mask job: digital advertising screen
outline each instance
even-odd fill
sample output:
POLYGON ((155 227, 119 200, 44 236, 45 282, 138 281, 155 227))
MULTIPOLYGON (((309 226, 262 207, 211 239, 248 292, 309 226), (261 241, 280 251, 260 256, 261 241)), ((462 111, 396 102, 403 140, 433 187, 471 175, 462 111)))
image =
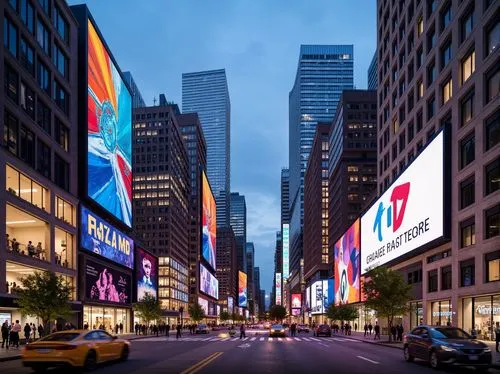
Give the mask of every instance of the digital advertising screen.
POLYGON ((89 252, 95 253, 116 263, 131 269, 134 269, 134 241, 129 237, 89 210, 85 207, 81 205, 80 236, 80 246, 85 250, 89 252))
POLYGON ((442 130, 436 136, 386 191, 361 218, 361 275, 365 274, 371 269, 387 263, 445 235, 444 228, 444 134, 442 130))
POLYGON ((103 42, 100 38, 93 24, 89 18, 87 39, 88 47, 88 68, 87 75, 88 79, 87 110, 88 115, 87 132, 87 193, 89 197, 129 227, 132 227, 132 99, 129 91, 103 42))
POLYGON ((228 311, 229 313, 233 313, 234 311, 234 301, 233 297, 229 296, 227 298, 228 311))
POLYGON ((300 316, 301 314, 301 309, 292 309, 292 316, 300 316))
POLYGON ((136 253, 135 257, 136 263, 137 296, 138 301, 144 298, 147 293, 156 298, 158 298, 158 285, 157 281, 158 279, 158 258, 141 248, 136 247, 136 253))
POLYGON ((311 287, 307 287, 306 290, 306 299, 305 303, 306 309, 307 310, 311 309, 311 297, 310 299, 311 293, 311 287))
POLYGON ((238 306, 244 308, 242 307, 247 307, 247 274, 239 270, 238 275, 238 306))
POLYGON ((328 295, 329 295, 329 280, 323 280, 322 282, 323 304, 323 313, 325 312, 330 303, 328 295))
POLYGON ((198 303, 202 308, 204 311, 205 315, 209 315, 209 304, 208 300, 204 299, 205 298, 198 297, 198 303))
POLYGON ((282 264, 283 270, 283 280, 288 279, 289 275, 289 224, 283 224, 282 229, 282 244, 283 252, 282 256, 283 266, 282 264))
POLYGON ((278 305, 282 305, 282 274, 280 273, 276 273, 275 276, 275 285, 276 297, 275 304, 278 305))
POLYGON ((302 295, 300 294, 292 294, 291 303, 291 308, 301 308, 302 306, 302 295))
POLYGON ((200 263, 200 291, 213 298, 218 299, 218 281, 215 276, 210 273, 207 268, 200 263))
POLYGON ((360 302, 360 221, 358 218, 334 245, 334 267, 335 289, 335 300, 336 304, 343 304, 360 302))
POLYGON ((322 314, 324 310, 324 304, 323 285, 323 281, 316 281, 311 287, 311 313, 314 314, 322 314))
POLYGON ((87 300, 92 301, 107 302, 119 304, 131 304, 131 278, 128 274, 94 261, 87 259, 85 266, 85 274, 86 296, 87 300))
POLYGON ((202 256, 212 268, 215 272, 216 268, 216 204, 206 174, 202 171, 202 256))
POLYGON ((329 305, 335 302, 335 289, 334 284, 335 286, 334 280, 333 278, 329 278, 327 284, 328 282, 328 301, 327 305, 329 305))

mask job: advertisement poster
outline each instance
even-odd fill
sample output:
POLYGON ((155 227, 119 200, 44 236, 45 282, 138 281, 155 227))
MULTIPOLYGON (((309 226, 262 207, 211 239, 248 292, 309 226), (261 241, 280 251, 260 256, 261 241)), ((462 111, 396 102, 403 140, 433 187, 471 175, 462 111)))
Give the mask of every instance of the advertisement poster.
POLYGON ((121 77, 109 54, 90 20, 88 20, 88 94, 87 98, 88 106, 88 140, 87 163, 88 169, 87 182, 88 196, 129 227, 132 225, 132 102, 131 95, 121 77))
POLYGON ((93 213, 85 207, 81 205, 81 226, 80 230, 81 236, 80 244, 82 248, 88 251, 99 255, 128 268, 133 269, 134 265, 134 244, 133 240, 101 218, 93 213))
POLYGON ((283 224, 282 229, 282 248, 283 252, 282 254, 283 270, 283 280, 288 279, 289 275, 289 224, 283 224))
POLYGON ((239 307, 247 307, 247 274, 239 270, 238 275, 238 303, 239 307))
POLYGON ((335 293, 335 300, 336 304, 343 304, 360 302, 360 221, 358 218, 334 245, 334 263, 335 293))
POLYGON ((208 263, 215 272, 216 269, 216 204, 206 174, 202 171, 202 256, 208 263))
POLYGON ((282 305, 282 284, 281 273, 276 273, 275 276, 275 283, 276 299, 275 301, 276 305, 282 305))
POLYGON ((291 305, 292 309, 295 308, 301 308, 302 306, 302 295, 300 294, 292 294, 291 305))
POLYGON ((209 316, 209 304, 208 300, 204 299, 205 298, 198 297, 198 302, 200 306, 201 306, 204 311, 205 315, 209 316))
POLYGON ((234 302, 233 297, 229 296, 227 298, 228 311, 229 313, 233 313, 234 311, 234 302))
POLYGON ((141 300, 147 293, 156 298, 158 298, 157 292, 158 292, 157 284, 158 268, 158 261, 156 257, 142 249, 138 247, 136 249, 136 268, 137 290, 137 301, 141 300))
POLYGON ((444 236, 444 134, 442 130, 422 151, 418 156, 361 218, 361 275, 365 274, 371 269, 389 262, 444 236))
POLYGON ((307 311, 309 311, 311 308, 311 301, 310 297, 311 293, 311 287, 307 287, 306 290, 306 304, 305 306, 307 311))
POLYGON ((314 314, 322 314, 324 310, 323 308, 324 304, 323 285, 323 281, 317 281, 312 285, 311 290, 311 313, 314 314))
POLYGON ((301 314, 301 309, 292 309, 292 316, 300 316, 301 314))
POLYGON ((86 296, 87 300, 92 301, 110 302, 120 304, 129 304, 131 301, 130 295, 131 285, 131 278, 129 275, 117 270, 93 261, 87 259, 85 271, 86 296))
POLYGON ((215 276, 213 276, 200 262, 200 291, 218 300, 218 281, 215 276))

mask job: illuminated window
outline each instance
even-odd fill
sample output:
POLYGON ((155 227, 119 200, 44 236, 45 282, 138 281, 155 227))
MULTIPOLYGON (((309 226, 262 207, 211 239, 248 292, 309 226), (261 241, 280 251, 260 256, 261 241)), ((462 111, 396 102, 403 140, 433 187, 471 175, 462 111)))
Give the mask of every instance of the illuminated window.
POLYGON ((11 193, 36 206, 48 212, 50 205, 50 197, 48 190, 27 176, 8 165, 6 165, 6 190, 11 193))
POLYGON ((462 61, 461 63, 462 75, 462 84, 465 83, 474 72, 475 70, 475 51, 473 51, 465 57, 462 61))
POLYGON ((486 270, 487 272, 486 277, 486 282, 500 281, 500 251, 496 251, 486 254, 485 258, 486 262, 486 270))
POLYGON ((475 245, 476 241, 475 228, 475 224, 474 217, 471 218, 465 221, 461 222, 460 226, 461 232, 461 246, 462 248, 467 247, 473 245, 475 245))
POLYGON ((56 217, 65 222, 73 226, 74 226, 74 208, 72 204, 66 201, 58 196, 56 196, 56 217))
POLYGON ((424 25, 423 18, 424 17, 420 16, 419 17, 417 20, 417 35, 419 36, 423 33, 424 29, 424 25))
POLYGON ((445 104, 452 96, 452 81, 451 76, 442 86, 442 92, 443 104, 445 104))

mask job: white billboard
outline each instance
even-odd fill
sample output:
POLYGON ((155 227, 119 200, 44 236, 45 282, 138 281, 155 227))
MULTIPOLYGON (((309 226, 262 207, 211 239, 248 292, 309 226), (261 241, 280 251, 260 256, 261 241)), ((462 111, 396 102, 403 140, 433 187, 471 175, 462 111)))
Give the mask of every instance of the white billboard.
POLYGON ((282 229, 282 250, 283 248, 282 255, 282 266, 283 280, 287 279, 289 276, 289 224, 283 224, 282 229))
POLYGON ((276 297, 275 304, 278 305, 282 305, 282 274, 280 273, 276 273, 275 276, 276 280, 275 287, 276 293, 276 297))
POLYGON ((324 311, 324 303, 325 301, 323 291, 323 281, 316 281, 311 287, 311 314, 322 314, 324 311))
POLYGON ((361 218, 361 274, 364 274, 371 269, 389 262, 444 235, 444 134, 442 130, 435 138, 392 185, 361 218))

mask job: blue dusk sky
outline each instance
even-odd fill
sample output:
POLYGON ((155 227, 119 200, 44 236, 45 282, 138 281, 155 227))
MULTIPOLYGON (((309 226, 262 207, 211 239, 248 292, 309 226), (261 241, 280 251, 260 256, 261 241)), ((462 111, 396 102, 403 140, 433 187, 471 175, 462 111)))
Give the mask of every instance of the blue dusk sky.
MULTIPOLYGON (((376 47, 376 0, 289 0, 285 1, 255 0, 187 0, 183 1, 157 0, 91 0, 86 2, 122 71, 130 70, 148 106, 162 93, 182 107, 181 73, 226 68, 231 105, 231 191, 246 195, 247 213, 247 241, 254 241, 256 252, 255 265, 261 268, 261 286, 268 294, 272 288, 274 265, 275 235, 280 225, 280 168, 288 166, 288 95, 293 85, 297 67, 300 44, 354 44, 354 81, 356 88, 367 88, 367 70, 376 47)), ((73 5, 83 2, 71 0, 68 4, 73 5)))

